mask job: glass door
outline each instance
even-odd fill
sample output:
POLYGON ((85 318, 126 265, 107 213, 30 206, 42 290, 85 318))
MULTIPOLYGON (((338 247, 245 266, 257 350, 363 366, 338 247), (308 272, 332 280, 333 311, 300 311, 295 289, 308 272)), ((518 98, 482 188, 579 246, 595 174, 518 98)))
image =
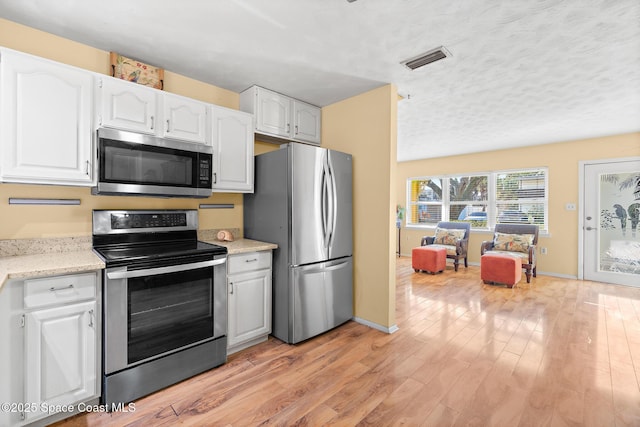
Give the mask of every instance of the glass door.
POLYGON ((198 179, 195 174, 198 158, 198 153, 172 149, 105 139, 100 140, 100 159, 101 163, 100 174, 100 180, 104 182, 119 183, 132 183, 140 185, 159 185, 185 187, 195 187, 194 182, 198 179))
POLYGON ((584 164, 584 214, 582 231, 583 239, 584 279, 640 287, 640 160, 630 160, 617 162, 584 164))
POLYGON ((213 267, 206 267, 193 270, 132 278, 128 278, 127 289, 128 315, 127 326, 127 362, 130 364, 191 345, 214 337, 213 283, 213 267))

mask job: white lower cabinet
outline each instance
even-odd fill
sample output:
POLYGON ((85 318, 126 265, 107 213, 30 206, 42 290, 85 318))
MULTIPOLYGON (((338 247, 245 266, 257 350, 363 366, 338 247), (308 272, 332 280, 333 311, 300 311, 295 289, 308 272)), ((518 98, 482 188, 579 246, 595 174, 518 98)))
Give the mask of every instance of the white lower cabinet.
POLYGON ((227 276, 228 292, 228 355, 266 340, 271 331, 271 301, 272 287, 271 250, 229 255, 227 276))
POLYGON ((95 405, 100 395, 100 290, 97 272, 11 281, 0 290, 0 321, 4 324, 0 336, 9 341, 0 344, 7 350, 0 352, 0 377, 8 379, 0 389, 0 400, 16 406, 10 411, 0 413, 0 426, 26 425, 31 423, 44 424, 70 416, 80 408, 78 404, 89 402, 95 405))
POLYGON ((26 412, 26 420, 36 419, 48 413, 44 412, 49 408, 76 403, 92 397, 96 395, 97 376, 96 367, 96 301, 86 302, 36 311, 26 314, 25 330, 26 366, 25 390, 26 402, 40 402, 39 410, 26 412))

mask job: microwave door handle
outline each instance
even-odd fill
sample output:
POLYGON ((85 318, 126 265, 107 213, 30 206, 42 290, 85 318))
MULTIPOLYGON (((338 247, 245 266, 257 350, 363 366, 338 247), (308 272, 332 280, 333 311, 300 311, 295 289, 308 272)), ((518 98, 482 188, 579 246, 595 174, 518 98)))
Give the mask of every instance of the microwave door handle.
POLYGON ((224 264, 226 261, 226 256, 225 258, 188 264, 170 266, 153 268, 140 270, 107 272, 107 279, 124 279, 155 275, 192 270, 202 268, 224 264))

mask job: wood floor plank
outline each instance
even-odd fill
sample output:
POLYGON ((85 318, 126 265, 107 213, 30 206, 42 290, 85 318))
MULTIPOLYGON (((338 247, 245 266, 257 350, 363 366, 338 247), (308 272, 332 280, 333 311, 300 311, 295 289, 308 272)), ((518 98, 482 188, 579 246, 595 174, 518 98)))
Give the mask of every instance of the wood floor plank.
POLYGON ((528 285, 524 280, 512 289, 482 283, 477 266, 461 267, 457 273, 449 265, 443 274, 433 275, 413 272, 410 258, 402 257, 397 260, 396 309, 397 333, 387 334, 352 321, 322 335, 293 346, 274 338, 229 356, 224 365, 137 400, 134 412, 85 413, 60 422, 55 426, 154 426, 159 425, 206 426, 350 426, 359 425, 392 426, 640 426, 640 289, 539 275, 528 285))
POLYGON ((407 378, 400 386, 391 392, 373 411, 369 412, 359 424, 360 425, 383 426, 392 424, 398 412, 404 412, 406 407, 409 403, 409 398, 420 392, 423 388, 424 384, 411 378, 407 378))
POLYGON ((440 402, 453 409, 459 412, 463 412, 471 403, 479 386, 485 378, 492 370, 494 363, 486 359, 476 359, 470 366, 463 371, 449 390, 443 397, 440 402))

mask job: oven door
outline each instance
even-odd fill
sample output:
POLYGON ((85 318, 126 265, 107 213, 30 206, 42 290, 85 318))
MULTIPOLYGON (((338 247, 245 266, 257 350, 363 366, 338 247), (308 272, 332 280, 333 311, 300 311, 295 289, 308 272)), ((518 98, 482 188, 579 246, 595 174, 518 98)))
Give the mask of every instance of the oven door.
POLYGON ((172 260, 157 261, 150 264, 105 269, 104 292, 104 348, 104 373, 108 374, 158 358, 201 343, 225 336, 227 327, 226 274, 226 255, 204 255, 172 260))

